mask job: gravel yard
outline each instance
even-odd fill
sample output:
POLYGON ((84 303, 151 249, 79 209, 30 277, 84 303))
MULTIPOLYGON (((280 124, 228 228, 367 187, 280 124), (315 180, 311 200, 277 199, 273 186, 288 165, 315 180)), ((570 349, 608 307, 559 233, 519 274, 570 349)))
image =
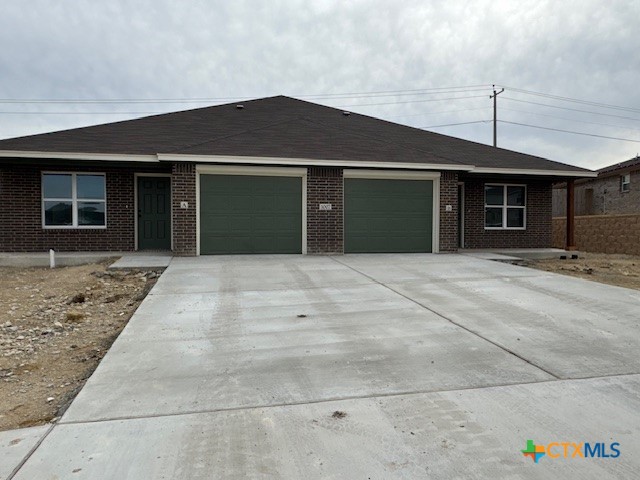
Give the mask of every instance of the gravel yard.
POLYGON ((524 262, 524 265, 541 270, 568 275, 602 283, 640 290, 640 257, 631 255, 590 253, 581 253, 578 259, 565 259, 529 260, 524 262))
POLYGON ((89 377, 158 277, 161 271, 107 271, 107 263, 54 269, 30 268, 0 268, 0 430, 12 429, 41 424, 52 420, 61 414, 89 377))

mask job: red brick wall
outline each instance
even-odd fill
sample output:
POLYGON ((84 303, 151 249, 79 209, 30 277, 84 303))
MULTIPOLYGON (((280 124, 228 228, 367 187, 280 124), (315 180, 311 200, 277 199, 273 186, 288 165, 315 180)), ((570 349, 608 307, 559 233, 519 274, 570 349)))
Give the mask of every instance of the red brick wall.
POLYGON ((307 178, 307 250, 309 254, 316 254, 343 253, 344 249, 343 238, 343 186, 343 170, 339 168, 312 167, 308 169, 307 178), (327 211, 318 209, 320 203, 328 203, 332 205, 332 209, 327 211))
POLYGON ((552 246, 552 183, 548 180, 511 179, 507 180, 487 179, 476 179, 465 177, 464 181, 465 185, 464 220, 464 248, 547 248, 552 246), (484 230, 484 189, 485 183, 511 183, 527 185, 526 218, 526 230, 484 230))
POLYGON ((58 166, 14 165, 2 165, 0 169, 0 208, 0 251, 11 252, 27 252, 46 251, 51 248, 60 251, 133 251, 135 246, 134 227, 135 218, 134 205, 134 172, 138 172, 142 169, 127 167, 88 167, 83 165, 73 168, 62 168, 58 166), (41 171, 97 172, 106 174, 107 216, 107 229, 42 229, 41 187, 41 171))
POLYGON ((456 252, 458 249, 458 176, 457 172, 443 171, 440 180, 440 228, 439 239, 441 252, 456 252), (452 211, 446 211, 446 205, 452 205, 452 211))
POLYGON ((196 185, 197 177, 195 164, 185 163, 178 163, 172 165, 172 183, 173 247, 173 251, 175 255, 184 256, 192 256, 196 255, 197 244, 196 221, 196 185), (188 202, 188 209, 182 209, 180 203, 184 201, 188 202))

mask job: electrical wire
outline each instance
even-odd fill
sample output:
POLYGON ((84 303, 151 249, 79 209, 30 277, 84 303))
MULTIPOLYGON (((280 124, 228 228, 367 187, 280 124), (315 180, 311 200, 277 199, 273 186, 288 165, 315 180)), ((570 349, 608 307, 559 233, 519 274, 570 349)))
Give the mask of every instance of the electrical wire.
POLYGON ((498 120, 498 122, 502 123, 535 128, 546 130, 561 132, 592 137, 624 141, 636 143, 640 143, 640 140, 636 140, 617 137, 607 136, 582 132, 578 132, 554 128, 528 124, 503 120, 498 120))
POLYGON ((454 113, 472 111, 482 110, 486 110, 492 108, 488 104, 487 106, 475 108, 463 109, 452 110, 442 111, 428 112, 416 114, 398 115, 394 115, 386 116, 386 118, 396 118, 415 117, 428 115, 439 114, 454 113))
POLYGON ((361 104, 337 105, 335 107, 348 108, 353 108, 369 106, 394 105, 398 104, 419 103, 432 102, 454 100, 473 98, 482 98, 486 95, 476 95, 474 96, 452 97, 447 98, 431 99, 426 99, 410 101, 392 102, 379 103, 361 104))
POLYGON ((23 115, 31 115, 29 114, 38 115, 91 115, 148 115, 155 114, 170 113, 165 111, 158 111, 120 112, 62 112, 58 111, 40 112, 36 112, 4 111, 0 111, 0 114, 5 114, 10 115, 14 114, 23 115))
MULTIPOLYGON (((163 111, 149 111, 127 112, 62 112, 58 111, 52 112, 31 112, 9 111, 0 111, 0 114, 15 114, 38 115, 44 115, 48 114, 63 115, 71 114, 84 115, 101 115, 105 114, 110 115, 134 115, 157 114, 167 113, 163 111)), ((472 96, 468 96, 444 98, 415 100, 411 101, 389 102, 369 104, 364 104, 336 105, 336 107, 355 107, 368 106, 389 105, 415 103, 421 103, 443 101, 463 99, 474 98, 484 98, 486 95, 476 95, 472 96)), ((442 113, 460 112, 490 108, 489 106, 471 109, 464 109, 442 112, 434 112, 418 115, 424 115, 442 113)))
POLYGON ((544 103, 535 102, 524 100, 516 99, 506 96, 501 96, 500 99, 505 100, 542 106, 551 108, 560 109, 579 112, 612 117, 630 120, 636 121, 640 121, 640 118, 629 117, 611 114, 571 108, 561 106, 551 105, 544 103))
MULTIPOLYGON (((207 97, 185 98, 160 98, 144 99, 140 98, 120 99, 7 99, 9 98, 0 99, 0 103, 76 103, 80 104, 87 103, 104 103, 108 104, 117 103, 189 103, 194 102, 198 103, 224 101, 233 101, 248 100, 257 97, 247 96, 237 96, 235 97, 207 97)), ((487 84, 483 85, 471 85, 454 87, 436 87, 419 89, 387 90, 368 92, 353 92, 328 94, 299 94, 290 96, 302 98, 362 98, 379 96, 437 94, 440 93, 462 93, 466 91, 480 91, 491 86, 487 84)))
POLYGON ((591 101, 556 95, 539 92, 511 87, 501 86, 511 91, 531 95, 557 100, 599 107, 603 108, 627 111, 640 113, 640 109, 631 107, 609 104, 591 101))
POLYGON ((487 123, 493 121, 489 119, 490 120, 484 120, 465 122, 436 125, 417 127, 418 128, 424 129, 435 128, 453 126, 464 125, 482 123, 487 123))
POLYGON ((616 124, 610 124, 599 122, 593 122, 582 120, 563 117, 547 114, 538 113, 527 111, 502 107, 500 107, 500 111, 508 111, 521 113, 552 118, 568 121, 589 124, 605 126, 618 128, 640 132, 640 129, 637 129, 622 125, 616 124))

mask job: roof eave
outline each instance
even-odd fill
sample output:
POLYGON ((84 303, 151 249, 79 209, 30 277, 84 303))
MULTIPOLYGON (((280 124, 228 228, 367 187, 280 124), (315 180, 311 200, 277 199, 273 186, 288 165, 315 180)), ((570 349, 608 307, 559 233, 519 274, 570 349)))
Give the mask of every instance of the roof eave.
POLYGON ((0 158, 22 158, 45 159, 100 161, 141 162, 159 163, 157 155, 153 154, 117 154, 66 152, 29 151, 0 150, 0 158))
POLYGON ((358 168, 372 168, 414 170, 434 170, 463 171, 476 174, 532 175, 539 176, 583 177, 585 178, 597 177, 597 172, 586 171, 531 169, 497 168, 488 168, 465 164, 458 164, 402 162, 390 162, 347 160, 329 160, 306 158, 268 157, 213 155, 163 154, 110 154, 90 152, 59 152, 0 150, 0 158, 22 158, 87 161, 130 162, 156 163, 161 162, 183 162, 213 164, 287 165, 296 166, 320 166, 358 168))
POLYGON ((598 176, 597 172, 587 171, 559 170, 535 169, 496 168, 475 167, 469 172, 476 174, 494 174, 517 175, 551 176, 566 177, 575 177, 579 178, 586 177, 596 177, 598 176))
POLYGON ((457 164, 445 164, 402 162, 387 162, 352 160, 338 160, 303 158, 275 157, 236 156, 216 155, 198 155, 176 154, 157 154, 159 161, 200 163, 209 164, 237 164, 270 165, 315 166, 359 168, 409 169, 414 170, 442 170, 469 171, 475 167, 471 165, 457 164))

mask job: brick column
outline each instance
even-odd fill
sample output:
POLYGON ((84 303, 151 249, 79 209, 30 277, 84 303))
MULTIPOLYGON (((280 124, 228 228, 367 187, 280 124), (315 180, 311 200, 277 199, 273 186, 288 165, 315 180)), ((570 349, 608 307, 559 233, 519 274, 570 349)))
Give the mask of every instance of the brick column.
POLYGON ((172 164, 172 197, 173 239, 173 251, 176 256, 196 256, 196 185, 197 177, 195 164, 180 163, 172 164), (181 208, 181 202, 188 202, 188 209, 181 208))
POLYGON ((343 228, 343 170, 339 168, 309 167, 307 181, 307 254, 340 254, 344 253, 343 228), (331 204, 331 210, 320 210, 320 204, 331 204))
POLYGON ((443 171, 440 180, 440 230, 439 235, 440 239, 440 252, 457 252, 458 248, 458 172, 443 171), (452 205, 452 211, 446 211, 446 205, 452 205))

